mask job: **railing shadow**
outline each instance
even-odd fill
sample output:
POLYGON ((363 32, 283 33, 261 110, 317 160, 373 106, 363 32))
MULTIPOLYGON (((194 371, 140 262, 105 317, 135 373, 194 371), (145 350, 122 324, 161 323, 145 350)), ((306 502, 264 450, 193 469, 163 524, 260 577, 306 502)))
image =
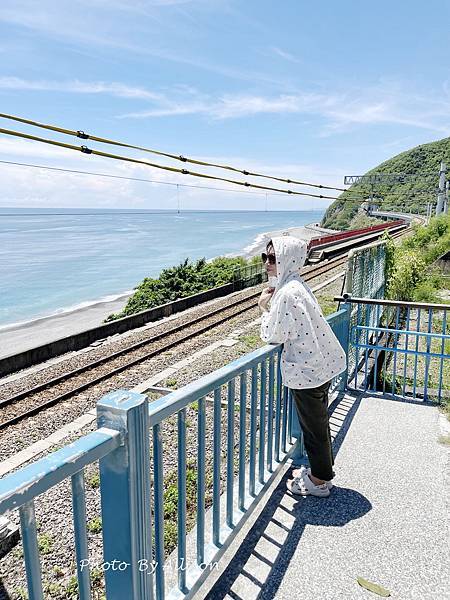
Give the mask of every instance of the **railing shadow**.
POLYGON ((352 489, 335 487, 332 493, 325 502, 322 498, 292 496, 286 489, 286 481, 292 476, 288 470, 272 494, 256 522, 250 530, 237 552, 206 598, 208 600, 230 597, 238 600, 269 599, 276 598, 277 592, 300 540, 307 525, 335 527, 342 527, 351 521, 365 515, 371 508, 370 502, 360 493, 352 489), (243 577, 245 581, 235 585, 238 579, 243 577), (251 567, 246 565, 253 559, 251 567))
MULTIPOLYGON (((238 600, 274 599, 306 526, 343 527, 351 521, 365 515, 372 507, 368 499, 357 491, 347 488, 335 487, 325 502, 322 498, 293 496, 286 488, 286 481, 293 476, 290 468, 285 473, 268 500, 253 526, 249 531, 235 555, 206 597, 207 600, 215 600, 226 597, 238 600)), ((329 406, 334 455, 338 453, 360 404, 362 395, 358 393, 353 395, 340 392, 329 406), (333 418, 338 418, 341 422, 338 431, 333 435, 333 418)))
POLYGON ((336 397, 330 404, 328 408, 331 432, 333 443, 333 453, 336 457, 360 405, 364 393, 350 390, 344 392, 339 392, 336 397), (345 417, 339 425, 334 422, 338 420, 338 413, 345 417))
POLYGON ((11 600, 12 597, 11 596, 3 584, 1 577, 0 578, 0 600, 11 600))
POLYGON ((388 392, 375 391, 370 389, 366 390, 358 390, 350 389, 349 393, 355 394, 359 394, 389 401, 398 402, 405 404, 419 405, 432 408, 436 408, 439 404, 438 402, 419 398, 420 399, 415 399, 411 397, 407 396, 403 396, 399 394, 392 394, 388 392))

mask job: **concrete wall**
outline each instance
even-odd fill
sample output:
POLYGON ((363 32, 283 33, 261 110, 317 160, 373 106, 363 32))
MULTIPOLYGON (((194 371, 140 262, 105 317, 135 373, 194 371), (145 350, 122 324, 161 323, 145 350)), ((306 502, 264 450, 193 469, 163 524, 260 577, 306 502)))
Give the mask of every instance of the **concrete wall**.
POLYGON ((0 359, 0 378, 17 371, 45 361, 68 352, 82 349, 96 341, 140 327, 150 322, 156 321, 213 299, 227 295, 238 289, 242 289, 260 282, 256 275, 254 282, 240 281, 228 284, 184 298, 126 317, 96 327, 71 336, 65 337, 43 345, 0 359))

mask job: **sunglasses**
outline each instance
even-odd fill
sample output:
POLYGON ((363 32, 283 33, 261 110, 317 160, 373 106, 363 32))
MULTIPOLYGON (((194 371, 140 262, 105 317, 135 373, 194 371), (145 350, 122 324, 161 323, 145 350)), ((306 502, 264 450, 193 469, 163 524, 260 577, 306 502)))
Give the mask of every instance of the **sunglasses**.
POLYGON ((276 259, 275 254, 271 254, 263 253, 261 255, 262 261, 264 264, 267 260, 269 263, 270 264, 274 264, 276 263, 276 259))

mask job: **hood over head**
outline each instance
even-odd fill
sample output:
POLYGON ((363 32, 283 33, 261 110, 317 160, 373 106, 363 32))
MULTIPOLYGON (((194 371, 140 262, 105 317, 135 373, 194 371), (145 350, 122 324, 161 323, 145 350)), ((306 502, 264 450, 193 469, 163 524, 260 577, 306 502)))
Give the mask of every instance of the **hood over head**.
POLYGON ((277 271, 277 283, 276 290, 286 283, 290 280, 296 278, 300 278, 300 270, 304 265, 307 254, 307 243, 304 241, 289 235, 284 236, 274 237, 271 239, 275 252, 277 271))

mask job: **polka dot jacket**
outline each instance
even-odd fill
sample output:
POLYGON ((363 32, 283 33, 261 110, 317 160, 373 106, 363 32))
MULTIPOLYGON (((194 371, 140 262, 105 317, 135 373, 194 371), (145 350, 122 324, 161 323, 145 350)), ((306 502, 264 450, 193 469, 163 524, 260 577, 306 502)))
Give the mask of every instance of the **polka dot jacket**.
POLYGON ((268 343, 284 343, 281 359, 281 371, 284 385, 290 388, 298 389, 318 387, 344 371, 346 367, 346 354, 324 316, 316 299, 299 274, 299 270, 305 263, 308 245, 303 241, 290 236, 272 237, 277 263, 277 284, 271 302, 270 312, 263 313, 261 327, 261 339, 268 343))

